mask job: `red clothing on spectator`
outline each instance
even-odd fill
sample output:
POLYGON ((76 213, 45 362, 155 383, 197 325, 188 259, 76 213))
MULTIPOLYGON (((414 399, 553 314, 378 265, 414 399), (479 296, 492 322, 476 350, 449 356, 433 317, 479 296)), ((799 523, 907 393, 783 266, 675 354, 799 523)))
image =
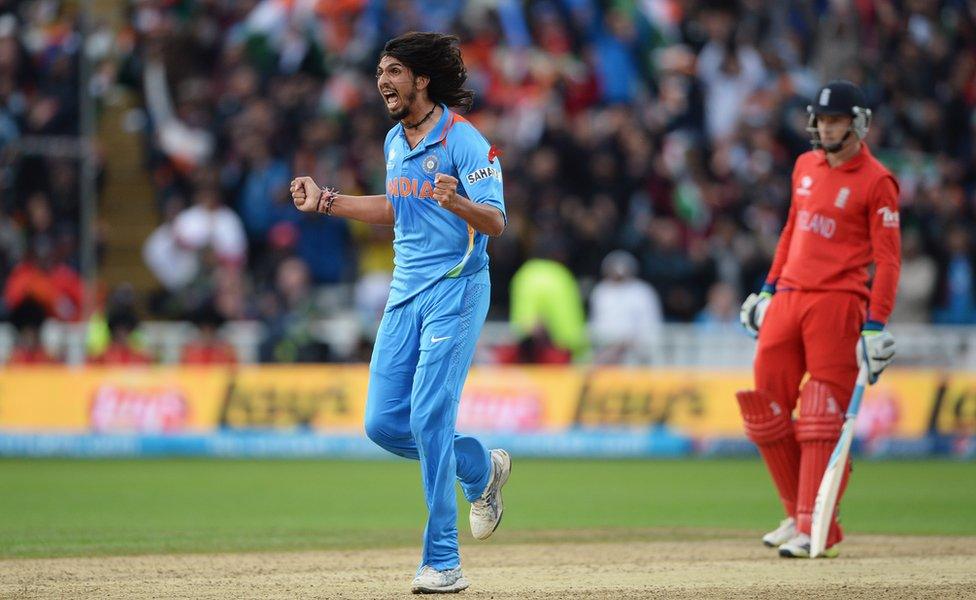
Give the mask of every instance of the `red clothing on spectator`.
POLYGON ((7 363, 8 366, 17 365, 45 365, 60 364, 59 361, 50 355, 42 347, 34 348, 25 348, 15 347, 12 352, 7 363))
POLYGON ((570 364, 572 357, 571 352, 550 345, 531 348, 528 352, 517 344, 501 345, 495 348, 495 358, 499 364, 540 364, 547 365, 570 364))
POLYGON ((7 280, 4 290, 4 301, 8 307, 13 308, 28 297, 32 297, 43 305, 49 316, 62 320, 74 321, 80 318, 80 308, 82 303, 83 283, 79 276, 67 265, 58 265, 47 271, 31 261, 24 261, 16 266, 7 280))
POLYGON ((212 343, 196 342, 191 342, 183 348, 181 359, 181 363, 187 365, 233 365, 237 363, 236 354, 232 346, 224 342, 217 341, 212 343))
POLYGON ((100 356, 90 359, 90 364, 99 365, 148 365, 153 363, 152 357, 123 343, 112 343, 100 356))

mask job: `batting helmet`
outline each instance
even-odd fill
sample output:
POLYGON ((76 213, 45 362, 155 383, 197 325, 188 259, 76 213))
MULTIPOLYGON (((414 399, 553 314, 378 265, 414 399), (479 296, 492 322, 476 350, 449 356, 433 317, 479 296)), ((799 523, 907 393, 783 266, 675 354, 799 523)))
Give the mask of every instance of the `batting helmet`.
POLYGON ((859 140, 865 138, 869 130, 871 119, 871 111, 866 106, 865 96, 858 86, 848 81, 842 80, 836 80, 830 82, 818 91, 815 104, 807 106, 808 116, 808 123, 807 130, 811 137, 811 144, 816 148, 823 147, 817 128, 817 115, 843 115, 852 117, 852 122, 847 134, 836 148, 824 148, 829 151, 836 152, 852 132, 859 140))

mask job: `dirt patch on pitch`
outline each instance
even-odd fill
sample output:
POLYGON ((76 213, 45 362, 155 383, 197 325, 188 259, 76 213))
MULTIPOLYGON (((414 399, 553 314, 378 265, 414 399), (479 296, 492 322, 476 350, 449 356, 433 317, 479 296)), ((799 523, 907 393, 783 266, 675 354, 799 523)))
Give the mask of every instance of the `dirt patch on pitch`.
MULTIPOLYGON (((478 545, 468 539, 462 552, 466 576, 472 584, 462 597, 499 600, 520 598, 822 598, 976 598, 976 537, 947 537, 854 536, 844 543, 841 559, 816 561, 780 559, 750 539, 734 533, 679 541, 675 532, 649 532, 643 540, 633 530, 625 534, 628 541, 591 541, 557 542, 548 534, 539 534, 534 543, 526 533, 521 544, 503 538, 478 545)), ((0 599, 59 598, 203 598, 214 599, 259 598, 408 598, 409 583, 418 555, 417 549, 202 555, 158 555, 94 558, 22 559, 0 561, 0 599)))

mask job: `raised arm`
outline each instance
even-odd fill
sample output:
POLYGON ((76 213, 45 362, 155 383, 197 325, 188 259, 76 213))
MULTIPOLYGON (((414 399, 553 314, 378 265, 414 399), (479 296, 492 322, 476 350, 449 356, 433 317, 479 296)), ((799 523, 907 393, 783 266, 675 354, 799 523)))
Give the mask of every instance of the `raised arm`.
POLYGON ((295 206, 303 212, 327 214, 333 216, 349 218, 375 225, 394 226, 394 209, 385 195, 353 196, 330 193, 319 187, 310 176, 296 177, 291 183, 290 192, 295 206))
POLYGON ((505 228, 505 217, 499 209, 491 205, 474 202, 456 193, 458 182, 457 178, 437 172, 435 176, 435 187, 433 193, 433 197, 441 207, 450 211, 465 221, 475 230, 493 237, 501 236, 505 228))

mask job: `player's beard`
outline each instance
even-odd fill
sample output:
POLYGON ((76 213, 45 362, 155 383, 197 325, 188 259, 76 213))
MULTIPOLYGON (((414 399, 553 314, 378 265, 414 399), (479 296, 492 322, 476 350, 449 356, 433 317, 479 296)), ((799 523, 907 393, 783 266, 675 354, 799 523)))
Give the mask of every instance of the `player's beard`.
POLYGON ((388 115, 394 122, 398 122, 407 117, 410 113, 413 105, 416 99, 417 93, 416 87, 412 87, 408 94, 405 97, 401 95, 401 106, 397 109, 388 111, 388 115))

